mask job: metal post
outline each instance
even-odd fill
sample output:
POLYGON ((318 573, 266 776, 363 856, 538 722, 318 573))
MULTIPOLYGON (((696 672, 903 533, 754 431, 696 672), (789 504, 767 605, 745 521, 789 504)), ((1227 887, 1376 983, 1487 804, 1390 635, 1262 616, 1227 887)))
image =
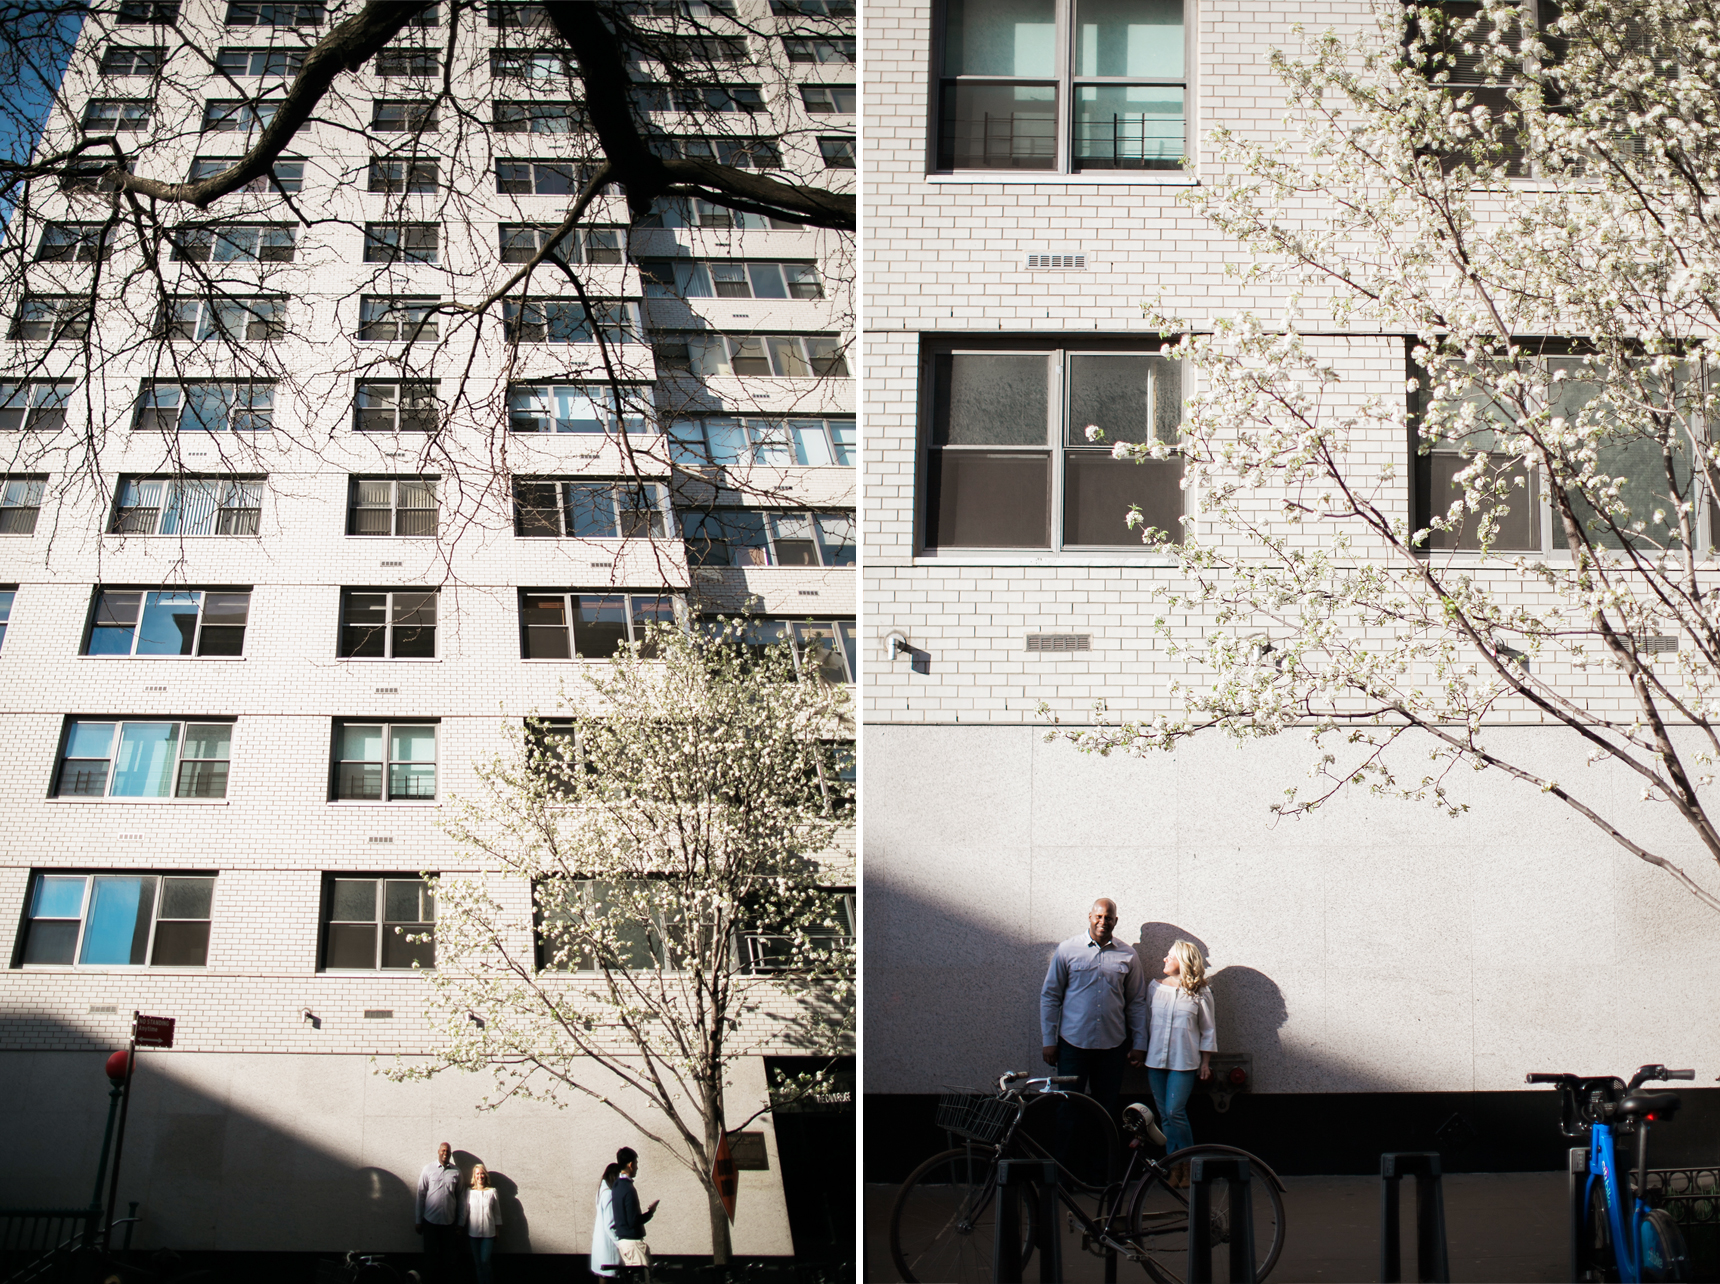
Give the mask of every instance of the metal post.
POLYGON ((1385 1284, 1397 1284, 1403 1280, 1400 1223, 1401 1207, 1399 1185, 1402 1177, 1415 1176, 1416 1186, 1417 1278, 1425 1284, 1449 1284, 1450 1276, 1444 1220, 1441 1171, 1437 1152, 1384 1153, 1381 1158, 1382 1193, 1379 1279, 1385 1284))
POLYGON ((128 1046, 128 1055, 120 1107, 118 1128, 115 1140, 105 1221, 102 1228, 101 1243, 104 1254, 110 1249, 111 1229, 116 1201, 121 1156, 128 1110, 130 1089, 135 1068, 136 1038, 136 1018, 138 1014, 134 1012, 134 1023, 133 1036, 128 1046))
POLYGON ((1578 1280, 1589 1265, 1582 1241, 1582 1236, 1586 1215, 1586 1201, 1588 1186, 1588 1151, 1582 1148, 1571 1148, 1568 1152, 1568 1179, 1570 1280, 1578 1280))
POLYGON ((1213 1284, 1211 1182, 1225 1179, 1229 1188, 1228 1259, 1227 1280, 1232 1284, 1256 1284, 1252 1220, 1251 1174, 1249 1161, 1242 1158, 1201 1156, 1191 1161, 1189 1179, 1187 1284, 1213 1284))
POLYGON ((1022 1159, 1005 1159, 998 1162, 993 1277, 996 1284, 1023 1284, 1023 1265, 1020 1205, 1023 1191, 1037 1182, 1037 1242, 1040 1284, 1061 1284, 1061 1238, 1057 1230, 1057 1167, 1054 1162, 1022 1159))
POLYGON ((116 1114, 123 1090, 123 1084, 115 1081, 110 1090, 110 1104, 85 1231, 86 1240, 98 1229, 98 1219, 103 1207, 103 1188, 112 1140, 114 1135, 116 1114))

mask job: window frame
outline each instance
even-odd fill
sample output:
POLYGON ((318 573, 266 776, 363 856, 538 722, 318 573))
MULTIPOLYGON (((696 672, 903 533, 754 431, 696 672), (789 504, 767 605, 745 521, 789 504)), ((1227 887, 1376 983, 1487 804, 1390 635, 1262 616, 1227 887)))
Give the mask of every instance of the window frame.
POLYGON ((80 656, 106 660, 139 659, 149 661, 214 660, 243 658, 245 636, 249 629, 253 589, 249 587, 230 588, 206 586, 175 588, 97 584, 92 592, 88 616, 79 652, 80 656), (175 654, 164 651, 141 654, 136 649, 142 640, 144 615, 150 608, 149 598, 155 596, 197 594, 195 625, 189 641, 192 649, 175 654), (138 599, 130 625, 124 630, 129 636, 128 651, 95 650, 97 636, 121 634, 120 622, 109 623, 102 618, 105 601, 109 595, 135 595, 138 599), (210 599, 216 597, 229 599, 243 596, 246 621, 236 626, 231 623, 208 623, 210 599), (205 651, 206 629, 221 629, 230 632, 236 627, 239 634, 237 651, 205 651))
MULTIPOLYGON (((804 680, 808 677, 802 652, 821 629, 831 642, 828 654, 841 657, 844 683, 852 685, 858 681, 859 665, 858 621, 856 616, 826 616, 818 618, 777 613, 728 620, 726 627, 716 614, 707 613, 700 617, 705 627, 713 632, 739 623, 741 627, 740 645, 750 650, 792 641, 796 675, 804 680)), ((822 681, 828 676, 822 669, 810 676, 822 681)))
POLYGON ((216 222, 177 225, 170 231, 171 261, 177 262, 270 264, 295 262, 300 224, 291 222, 220 221, 216 222), (257 245, 249 254, 235 253, 230 257, 216 258, 217 253, 223 245, 230 251, 242 250, 243 246, 234 237, 255 232, 257 245))
POLYGON ((215 70, 221 75, 234 78, 269 77, 289 78, 298 74, 309 49, 274 46, 219 46, 216 53, 215 70), (222 64, 235 61, 234 54, 242 55, 245 65, 243 70, 222 64), (268 62, 279 58, 282 64, 279 70, 269 69, 268 62), (253 66, 259 57, 264 60, 263 70, 252 70, 253 66))
POLYGON ((589 180, 591 169, 588 162, 566 158, 497 157, 493 160, 497 194, 521 197, 576 197, 589 180), (532 191, 519 190, 518 166, 530 166, 532 191), (566 177, 566 188, 559 189, 553 185, 547 188, 540 184, 540 171, 551 177, 566 177), (516 172, 509 178, 503 177, 503 167, 515 167, 516 172))
POLYGON ((365 222, 363 233, 363 261, 367 263, 424 263, 435 264, 439 262, 441 223, 436 221, 386 220, 365 222), (419 244, 410 244, 415 239, 419 244))
POLYGON ((47 478, 45 474, 26 474, 0 473, 0 536, 33 536, 39 519, 47 478), (22 514, 29 514, 26 523, 22 514))
POLYGON ((74 294, 32 293, 27 291, 21 298, 7 337, 17 341, 55 343, 63 339, 82 340, 87 337, 93 318, 93 300, 91 296, 74 294), (52 311, 46 320, 25 315, 33 308, 46 306, 52 311), (48 334, 31 334, 26 331, 44 326, 50 327, 48 334))
POLYGON ((169 25, 178 22, 181 5, 179 0, 120 0, 115 19, 118 25, 169 25))
POLYGON ((368 158, 366 188, 367 193, 404 194, 435 192, 441 191, 439 158, 396 157, 372 155, 368 158))
MULTIPOLYGON (((689 617, 685 595, 658 588, 636 591, 624 588, 606 586, 590 589, 575 587, 519 588, 516 597, 520 636, 520 657, 523 663, 565 663, 602 662, 618 651, 614 647, 608 652, 585 654, 581 652, 578 614, 584 598, 622 598, 625 632, 622 645, 642 644, 649 620, 642 618, 635 601, 669 602, 674 622, 683 628, 689 617), (534 622, 527 613, 535 607, 528 599, 561 599, 561 628, 567 653, 563 656, 533 654, 533 630, 552 630, 559 627, 552 623, 534 622)), ((555 720, 537 719, 546 724, 555 720)))
POLYGON ((282 294, 259 294, 255 295, 174 295, 163 300, 159 314, 157 337, 168 342, 207 343, 212 341, 239 344, 275 342, 287 336, 285 313, 289 296, 282 294), (244 313, 243 334, 227 333, 221 318, 224 309, 244 313), (268 312, 248 305, 268 305, 268 312), (194 307, 196 311, 187 317, 186 310, 194 307), (251 333, 260 326, 262 334, 251 333), (189 326, 191 334, 182 333, 189 326))
POLYGON ((333 720, 329 798, 330 804, 400 805, 440 806, 442 800, 440 755, 442 746, 439 718, 383 717, 377 718, 337 718, 333 720), (393 794, 394 766, 422 765, 418 759, 395 759, 392 754, 395 728, 431 728, 435 756, 430 761, 433 790, 428 796, 414 793, 393 794), (342 767, 344 763, 380 764, 378 797, 356 796, 342 793, 342 767), (360 727, 380 727, 383 759, 351 759, 343 757, 345 731, 360 727))
POLYGON ((81 131, 85 136, 137 132, 147 129, 153 120, 154 99, 116 98, 92 98, 87 100, 79 121, 81 131), (111 125, 105 122, 106 108, 113 108, 111 125))
MULTIPOLYGON (((432 971, 435 967, 435 922, 434 889, 417 873, 324 872, 319 902, 317 970, 319 974, 355 976, 432 971), (430 900, 430 917, 410 924, 403 920, 395 920, 407 935, 410 927, 429 927, 428 935, 429 942, 401 942, 409 950, 429 950, 430 962, 420 967, 409 964, 388 966, 383 963, 388 932, 387 899, 389 883, 402 884, 417 883, 421 885, 420 897, 430 900), (376 928, 374 963, 371 967, 338 967, 329 965, 331 927, 337 924, 369 922, 376 928), (374 918, 370 920, 334 919, 335 883, 340 882, 359 882, 370 881, 375 884, 374 918)), ((424 913, 421 898, 418 912, 424 913)))
POLYGON ((603 342, 615 346, 644 343, 642 299, 611 296, 592 296, 532 295, 504 298, 501 317, 504 337, 509 344, 597 344, 601 334, 603 342))
POLYGON ((713 330, 697 331, 655 330, 653 334, 658 373, 684 371, 693 376, 707 378, 852 379, 846 358, 853 342, 830 332, 795 332, 783 331, 740 333, 713 330), (804 369, 778 373, 781 344, 791 344, 794 358, 804 369), (763 360, 770 369, 736 371, 735 364, 738 359, 753 363, 763 360), (814 355, 813 341, 825 341, 822 355, 814 355), (749 344, 758 345, 756 355, 744 347, 749 344), (821 362, 826 368, 822 372, 817 368, 821 362))
POLYGON ((497 98, 491 100, 490 131, 499 135, 535 137, 570 137, 590 130, 590 121, 582 101, 571 99, 535 99, 497 98), (537 127, 545 123, 553 125, 564 122, 565 128, 537 127))
POLYGON ((394 295, 363 294, 359 301, 359 325, 354 337, 361 342, 410 343, 438 341, 440 328, 438 309, 443 301, 440 295, 394 295))
POLYGON ((121 42, 105 45, 99 68, 99 75, 121 77, 144 76, 153 77, 162 74, 168 54, 166 46, 136 45, 121 42), (149 62, 152 56, 153 66, 138 65, 149 62), (122 69, 121 62, 126 64, 122 69))
MULTIPOLYGON (((296 194, 303 191, 305 158, 297 156, 281 156, 274 162, 269 172, 251 180, 238 190, 249 193, 262 192, 276 192, 284 194, 296 194), (297 176, 284 176, 279 173, 282 166, 297 167, 297 176)), ((195 156, 188 174, 188 181, 195 182, 225 171, 240 161, 243 157, 195 156)))
POLYGON ((170 805, 201 804, 227 801, 231 781, 232 747, 237 717, 175 717, 107 715, 68 715, 63 722, 48 798, 56 800, 77 800, 97 803, 170 805), (168 776, 169 792, 158 794, 117 794, 112 791, 119 773, 113 767, 125 745, 125 727, 146 727, 173 726, 173 756, 168 776), (191 727, 227 727, 227 759, 185 756, 191 727), (221 793, 182 793, 186 766, 198 762, 223 763, 227 769, 220 777, 221 793), (70 757, 76 727, 83 726, 111 726, 106 758, 70 757), (67 764, 78 762, 103 762, 102 790, 98 793, 65 790, 67 764))
POLYGON ((711 415, 688 416, 671 420, 668 426, 670 458, 677 467, 702 469, 761 466, 832 467, 855 468, 858 454, 857 417, 838 415, 791 416, 778 419, 755 416, 711 415), (802 434, 815 423, 820 427, 822 449, 829 460, 814 462, 802 434), (712 443, 712 425, 733 425, 730 446, 721 451, 712 443), (744 448, 736 449, 733 458, 725 457, 744 437, 744 448), (838 434, 837 426, 846 426, 845 440, 838 434), (786 450, 793 458, 775 458, 786 450), (699 438, 695 444, 690 429, 695 429, 699 438), (696 455, 689 447, 698 446, 696 455))
POLYGON ((229 475, 143 473, 125 473, 120 475, 113 493, 113 506, 105 534, 111 537, 138 538, 255 538, 259 536, 262 492, 266 477, 257 474, 229 475), (170 516, 183 516, 186 511, 182 501, 183 487, 188 483, 206 483, 220 488, 216 503, 209 510, 209 531, 161 530, 170 516), (152 509, 146 505, 124 505, 127 488, 157 482, 162 483, 161 503, 152 509), (128 514, 154 511, 150 531, 124 529, 128 514), (257 501, 255 505, 228 503, 231 498, 253 498, 257 501), (252 529, 221 530, 222 525, 248 527, 252 529))
POLYGON ((132 431, 173 433, 190 432, 272 432, 277 381, 272 379, 237 379, 228 380, 145 380, 139 394, 132 422, 132 431), (197 397, 191 389, 232 389, 231 393, 221 398, 226 407, 221 428, 211 428, 201 414, 195 414, 196 422, 187 427, 186 420, 197 397), (165 407, 159 404, 161 394, 170 390, 176 393, 177 404, 165 407), (167 410, 173 411, 171 427, 160 421, 167 410), (267 390, 266 409, 259 403, 258 392, 267 390))
POLYGON ((441 51, 435 47, 406 45, 391 45, 379 50, 372 58, 373 73, 380 78, 415 78, 434 77, 440 73, 439 56, 441 51), (394 69, 397 65, 404 69, 394 69))
POLYGON ((436 433, 441 429, 439 390, 439 379, 360 379, 355 382, 353 421, 353 430, 365 434, 436 433), (390 409, 391 421, 389 426, 367 426, 366 415, 374 417, 383 409, 390 409), (366 397, 379 397, 385 389, 394 392, 391 406, 365 405, 366 397), (426 396, 431 407, 429 423, 408 424, 408 419, 423 419, 423 400, 426 396), (408 412, 408 393, 415 398, 410 416, 408 412))
POLYGON ((198 130, 199 138, 214 135, 236 135, 247 139, 267 128, 277 114, 283 99, 207 99, 205 103, 198 130))
POLYGON ((857 85, 835 82, 801 81, 796 86, 803 110, 811 117, 853 117, 857 110, 857 85), (807 96, 809 91, 828 95, 830 103, 829 110, 813 106, 807 96), (850 96, 851 104, 846 110, 842 109, 836 96, 839 91, 845 91, 850 96))
POLYGON ((690 567, 711 567, 753 571, 763 569, 818 570, 853 569, 857 563, 857 510, 729 506, 678 509, 678 515, 690 567), (738 543, 728 534, 739 526, 722 529, 730 514, 757 515, 759 543, 738 543), (784 561, 779 545, 804 543, 812 550, 812 561, 784 561), (736 549, 762 549, 765 561, 735 560, 736 549), (828 536, 825 528, 847 520, 847 542, 828 536), (781 524, 798 521, 804 524, 804 536, 785 535, 778 529, 781 524), (724 561, 710 560, 718 543, 726 548, 724 561), (707 523, 716 525, 717 530, 707 533, 707 523), (847 560, 840 560, 845 549, 847 560))
POLYGON ((415 134, 436 132, 440 129, 439 102, 434 98, 379 98, 372 99, 372 114, 368 129, 372 134, 393 133, 415 134), (397 111, 399 115, 400 124, 386 123, 397 111))
POLYGON ((651 384, 643 382, 622 384, 623 392, 631 392, 640 399, 636 402, 624 398, 617 407, 611 399, 615 390, 612 384, 595 378, 587 380, 571 379, 517 380, 509 381, 504 390, 507 404, 507 431, 511 434, 536 437, 598 437, 618 439, 627 434, 641 436, 655 431, 651 384), (555 408, 559 389, 577 390, 584 402, 607 417, 591 421, 562 419, 548 413, 538 417, 534 407, 515 405, 526 393, 543 392, 547 411, 555 408), (543 429, 518 427, 518 421, 529 419, 541 419, 549 425, 543 429), (579 428, 562 428, 555 425, 587 422, 599 424, 595 431, 579 428), (640 413, 631 413, 636 406, 640 406, 640 413), (610 404, 599 405, 600 398, 610 404))
POLYGON ((69 403, 77 385, 75 380, 65 379, 27 378, 0 381, 0 432, 45 431, 59 431, 67 424, 69 403), (13 414, 17 416, 16 425, 8 421, 13 414), (44 417, 51 422, 38 422, 44 417), (14 405, 21 399, 22 405, 14 405))
POLYGON ((440 521, 440 474, 384 475, 361 474, 349 476, 346 535, 353 538, 373 539, 382 538, 403 538, 434 539, 439 537, 440 521), (360 531, 358 517, 361 512, 377 513, 384 511, 379 505, 359 505, 360 487, 365 484, 379 484, 385 482, 390 485, 389 530, 379 532, 360 531), (401 505, 402 487, 426 486, 435 504, 429 508, 401 505), (433 529, 427 532, 402 532, 403 513, 433 513, 431 524, 433 529))
POLYGON ((946 74, 948 3, 936 0, 932 13, 931 70, 928 102, 927 175, 983 176, 982 181, 1038 182, 1063 180, 1142 183, 1187 182, 1198 171, 1197 138, 1198 0, 1182 0, 1183 76, 1179 81, 1164 77, 1076 75, 1076 7, 1080 0, 1054 0, 1053 69, 1046 75, 946 74), (964 81, 976 85, 1053 85, 1055 95, 1053 163, 1049 166, 964 166, 944 163, 944 131, 946 90, 964 81), (1077 94, 1081 87, 1110 85, 1120 87, 1180 87, 1183 97, 1183 150, 1189 166, 1080 166, 1076 158, 1077 94))
POLYGON ((705 256, 661 257, 651 256, 637 258, 645 298, 738 298, 805 302, 825 300, 824 283, 816 261, 808 259, 719 257, 705 256), (751 272, 755 267, 776 269, 783 293, 779 294, 759 294, 751 272), (718 281, 717 272, 733 273, 738 269, 741 279, 718 281), (722 288, 741 284, 748 290, 744 295, 722 288), (801 279, 790 281, 790 269, 797 269, 801 279), (808 274, 812 292, 795 293, 807 285, 808 274), (665 280, 664 268, 668 268, 673 280, 665 280))
POLYGON ((510 498, 513 508, 514 536, 521 539, 595 540, 669 539, 676 535, 671 492, 666 480, 661 481, 630 478, 514 474, 511 479, 510 498), (570 531, 571 511, 575 505, 573 486, 592 488, 608 487, 616 535, 583 535, 570 531), (521 504, 522 486, 553 486, 557 487, 557 526, 554 532, 528 529, 527 513, 543 514, 549 511, 546 506, 521 504), (629 486, 647 492, 652 503, 645 507, 624 507, 618 495, 629 486), (648 514, 645 532, 629 531, 629 514, 648 514))
POLYGON ((320 3, 273 3, 268 0, 229 0, 222 24, 228 27, 287 27, 292 28, 321 26, 327 19, 327 6, 320 3), (290 11, 285 15, 292 21, 277 21, 277 11, 290 11), (264 21, 266 15, 270 20, 264 21))
MULTIPOLYGON (((625 265, 628 261, 628 228, 624 225, 600 225, 572 229, 552 243, 552 247, 572 246, 574 251, 571 257, 555 248, 545 255, 545 262, 552 259, 572 265, 625 265), (613 235, 616 245, 593 246, 591 236, 598 233, 613 235), (593 257, 600 250, 602 257, 593 257)), ((497 227, 497 252, 502 263, 525 263, 535 256, 559 224, 517 222, 498 222, 497 227), (523 244, 507 245, 510 232, 519 241, 529 232, 534 247, 527 253, 523 244)))
MULTIPOLYGON (((1067 518, 1068 459, 1071 454, 1108 456, 1111 441, 1097 447, 1068 442, 1072 358, 1109 357, 1148 357, 1171 361, 1162 354, 1174 341, 1167 336, 1143 336, 1139 339, 1098 339, 1067 333, 1036 339, 988 339, 984 335, 940 337, 922 342, 920 361, 919 429, 917 433, 915 539, 916 556, 993 562, 1029 558, 1147 562, 1163 560, 1134 538, 1130 543, 1086 544, 1066 540, 1067 518), (932 544, 933 452, 944 451, 1047 456, 1047 542, 1043 544, 1000 545, 932 544), (1043 444, 950 446, 934 444, 938 358, 963 355, 986 356, 1043 355, 1047 361, 1047 432, 1043 444)), ((1177 361, 1180 407, 1193 390, 1193 369, 1187 361, 1177 361)), ((1178 489, 1183 501, 1179 517, 1194 517, 1198 510, 1194 494, 1178 489)), ((1173 525, 1160 526, 1179 538, 1183 528, 1173 517, 1173 525)), ((1156 420, 1150 420, 1152 431, 1157 432, 1156 420)))
MULTIPOLYGON (((441 660, 440 643, 441 606, 438 587, 396 586, 383 587, 341 587, 336 647, 337 659, 362 663, 385 662, 423 662, 441 660), (414 654, 396 655, 397 632, 414 629, 422 631, 426 626, 421 623, 400 623, 397 619, 397 594, 403 598, 430 598, 434 622, 427 626, 431 634, 429 655, 414 654), (382 653, 378 655, 360 654, 361 642, 349 642, 349 630, 367 629, 372 626, 350 623, 348 617, 351 598, 355 595, 384 596, 384 623, 375 627, 382 634, 382 653)), ((410 609, 422 610, 421 603, 410 609)))
POLYGON ((217 871, 195 870, 154 870, 104 869, 82 870, 42 868, 31 870, 25 896, 23 920, 14 953, 14 968, 31 970, 60 968, 84 971, 99 969, 157 969, 176 972, 208 969, 208 956, 220 880, 217 871), (94 904, 95 880, 101 878, 154 878, 144 959, 139 963, 80 962, 94 904), (50 878, 82 879, 77 928, 72 940, 70 962, 32 960, 28 959, 34 923, 64 923, 70 921, 63 915, 36 915, 43 880, 50 878), (155 962, 162 923, 205 923, 202 963, 167 963, 155 962), (210 904, 207 918, 169 918, 162 915, 164 879, 208 880, 210 904))

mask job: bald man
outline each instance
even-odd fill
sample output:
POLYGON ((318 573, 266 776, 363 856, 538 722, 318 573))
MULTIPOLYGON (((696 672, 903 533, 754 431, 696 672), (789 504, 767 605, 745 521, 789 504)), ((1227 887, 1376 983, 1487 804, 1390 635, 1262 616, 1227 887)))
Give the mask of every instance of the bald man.
POLYGON ((1076 1090, 1086 1092, 1115 1118, 1124 1065, 1143 1066, 1148 1045, 1147 977, 1134 949, 1112 937, 1118 921, 1116 902, 1108 898, 1099 898, 1089 911, 1087 930, 1062 942, 1053 954, 1041 993, 1042 1058, 1063 1076, 1077 1076, 1076 1090))

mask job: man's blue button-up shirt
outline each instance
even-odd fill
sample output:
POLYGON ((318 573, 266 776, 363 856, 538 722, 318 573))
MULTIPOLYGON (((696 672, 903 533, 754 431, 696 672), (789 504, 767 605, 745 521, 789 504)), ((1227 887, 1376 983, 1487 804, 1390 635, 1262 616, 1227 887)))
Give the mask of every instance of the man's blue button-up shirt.
POLYGON ((1147 978, 1134 948, 1114 939, 1101 948, 1086 931, 1061 943, 1052 956, 1041 995, 1042 1046, 1054 1046, 1060 1038, 1082 1049, 1110 1049, 1126 1044, 1142 1051, 1148 1047, 1149 1010, 1147 1000, 1147 978))

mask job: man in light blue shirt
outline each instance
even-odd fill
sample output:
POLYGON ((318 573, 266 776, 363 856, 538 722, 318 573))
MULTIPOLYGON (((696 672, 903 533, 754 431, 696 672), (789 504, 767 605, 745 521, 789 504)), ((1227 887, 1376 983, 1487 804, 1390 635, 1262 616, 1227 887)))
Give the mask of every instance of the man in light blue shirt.
POLYGON ((1147 976, 1134 948, 1112 938, 1118 919, 1115 901, 1100 897, 1089 911, 1087 931, 1062 942, 1053 953, 1041 994, 1042 1058, 1063 1076, 1077 1076, 1076 1090, 1085 1092, 1115 1118, 1125 1063, 1138 1067, 1144 1065, 1148 1041, 1147 976))

